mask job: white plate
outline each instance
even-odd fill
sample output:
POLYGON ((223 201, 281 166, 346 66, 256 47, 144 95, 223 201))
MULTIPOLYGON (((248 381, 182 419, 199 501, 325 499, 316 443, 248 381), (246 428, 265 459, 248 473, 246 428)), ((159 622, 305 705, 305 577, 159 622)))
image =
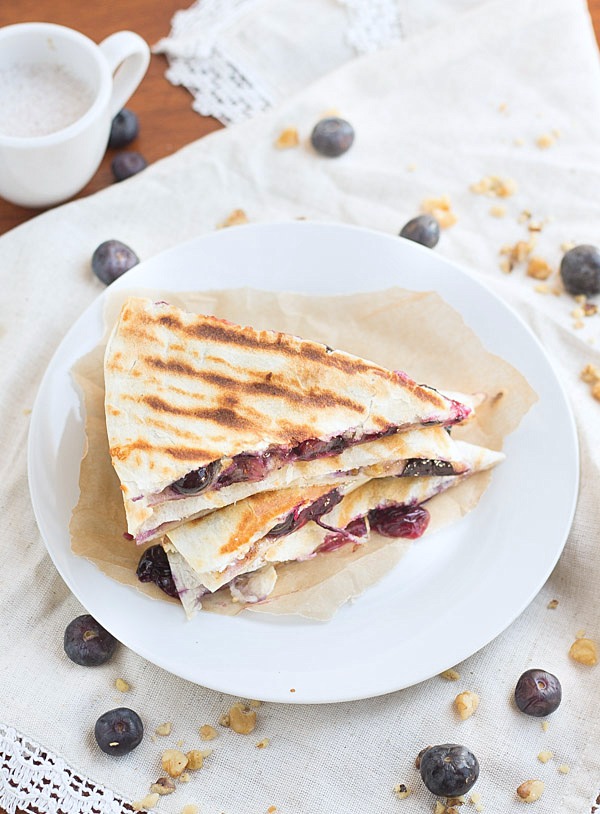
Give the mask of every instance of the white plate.
POLYGON ((564 393, 540 344, 513 311, 473 278, 432 251, 398 238, 347 226, 298 222, 236 227, 198 238, 142 263, 114 284, 113 288, 143 286, 185 291, 251 285, 256 288, 326 294, 379 289, 397 285, 416 290, 437 290, 464 318, 491 351, 503 356, 523 373, 541 398, 506 444, 507 459, 494 473, 492 484, 475 510, 458 523, 428 538, 427 546, 413 546, 399 567, 325 624, 293 618, 246 614, 233 618, 204 613, 187 623, 178 607, 154 601, 105 577, 94 565, 71 554, 68 530, 70 515, 78 497, 78 476, 84 433, 79 401, 68 372, 75 361, 98 343, 102 333, 102 295, 69 330, 46 371, 32 412, 29 442, 29 482, 34 511, 50 555, 66 583, 90 613, 126 645, 150 661, 190 681, 234 695, 265 700, 310 703, 351 700, 385 693, 417 683, 468 657, 504 630, 538 593, 560 555, 572 521, 578 488, 578 449, 573 418, 564 393))

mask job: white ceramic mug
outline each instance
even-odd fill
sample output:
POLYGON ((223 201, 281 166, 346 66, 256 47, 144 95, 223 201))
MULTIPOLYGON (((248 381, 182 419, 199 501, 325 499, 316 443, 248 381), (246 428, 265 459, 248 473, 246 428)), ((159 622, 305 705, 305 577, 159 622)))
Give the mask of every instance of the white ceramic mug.
POLYGON ((96 172, 106 150, 113 118, 124 106, 146 73, 150 57, 148 45, 141 37, 131 31, 120 31, 108 37, 98 45, 82 34, 70 28, 48 23, 23 23, 0 28, 0 76, 5 88, 13 87, 16 95, 23 82, 22 74, 35 72, 39 82, 58 75, 76 80, 86 91, 86 108, 72 123, 42 135, 11 135, 7 125, 0 129, 0 196, 16 204, 28 207, 45 207, 65 201, 82 189, 96 172))

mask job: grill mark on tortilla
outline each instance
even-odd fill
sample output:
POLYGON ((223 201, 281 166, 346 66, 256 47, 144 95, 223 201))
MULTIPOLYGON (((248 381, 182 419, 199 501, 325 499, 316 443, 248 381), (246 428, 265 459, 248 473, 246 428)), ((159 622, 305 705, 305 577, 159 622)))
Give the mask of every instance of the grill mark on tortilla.
POLYGON ((365 411, 363 405, 341 394, 312 387, 302 391, 292 390, 288 385, 272 383, 273 373, 259 374, 260 379, 243 381, 216 372, 200 370, 185 362, 177 360, 169 361, 153 357, 144 357, 143 361, 152 368, 194 378, 215 386, 228 393, 228 398, 236 399, 235 393, 242 397, 259 395, 271 398, 276 398, 293 404, 320 407, 344 407, 357 413, 361 414, 365 411))
POLYGON ((125 460, 131 456, 134 452, 153 452, 157 451, 173 458, 179 461, 195 461, 199 458, 203 458, 208 459, 212 453, 197 447, 160 447, 149 443, 141 438, 137 440, 121 446, 115 446, 110 449, 111 457, 121 460, 125 460))
POLYGON ((195 407, 188 408, 184 407, 179 407, 169 403, 156 396, 146 395, 141 400, 154 411, 160 414, 164 414, 201 419, 210 421, 220 425, 236 429, 250 429, 254 427, 255 423, 249 420, 244 416, 227 407, 211 407, 207 408, 195 407))

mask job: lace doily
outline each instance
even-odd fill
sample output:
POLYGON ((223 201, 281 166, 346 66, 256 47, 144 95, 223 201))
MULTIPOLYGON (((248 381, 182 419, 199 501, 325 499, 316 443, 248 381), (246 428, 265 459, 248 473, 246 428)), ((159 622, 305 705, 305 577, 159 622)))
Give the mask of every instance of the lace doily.
MULTIPOLYGON (((190 8, 179 11, 173 17, 170 35, 155 45, 152 51, 167 55, 169 63, 166 76, 173 84, 185 86, 194 97, 192 107, 201 114, 213 116, 226 125, 251 117, 274 105, 279 99, 272 89, 272 78, 284 95, 286 77, 261 76, 251 62, 246 42, 241 50, 246 56, 241 56, 238 46, 244 39, 243 25, 239 23, 248 14, 260 11, 266 19, 279 16, 284 30, 286 10, 280 3, 275 3, 271 9, 267 8, 269 0, 197 0, 190 8)), ((372 52, 388 45, 401 36, 400 13, 397 0, 323 0, 323 11, 332 11, 326 6, 343 8, 345 14, 341 15, 343 30, 330 32, 332 37, 338 36, 348 49, 345 57, 372 52)), ((312 38, 307 31, 298 31, 291 22, 287 36, 294 36, 289 45, 290 65, 304 63, 303 69, 313 72, 303 78, 308 82, 319 77, 320 72, 311 53, 312 38)), ((261 43, 252 43, 256 50, 261 49, 261 43)), ((326 70, 337 66, 327 63, 326 70)))
POLYGON ((62 759, 10 727, 0 724, 0 806, 9 814, 14 814, 18 811, 25 814, 120 814, 133 811, 131 805, 105 787, 91 782, 77 772, 62 759))

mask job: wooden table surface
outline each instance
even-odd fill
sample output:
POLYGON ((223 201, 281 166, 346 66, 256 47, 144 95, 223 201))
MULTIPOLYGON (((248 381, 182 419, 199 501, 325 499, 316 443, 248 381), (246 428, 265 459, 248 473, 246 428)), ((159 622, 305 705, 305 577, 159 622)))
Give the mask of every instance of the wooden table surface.
MULTIPOLYGON (((76 28, 97 42, 117 30, 128 29, 136 31, 151 45, 170 32, 170 19, 174 12, 191 4, 191 0, 125 0, 107 3, 89 3, 76 0, 0 0, 0 26, 27 21, 48 21, 76 28)), ((183 88, 173 86, 165 79, 166 59, 160 55, 153 55, 147 75, 127 106, 136 112, 140 120, 140 135, 130 147, 141 152, 149 163, 166 156, 192 141, 220 127, 216 120, 201 116, 191 109, 192 96, 183 88)), ((40 210, 25 209, 11 204, 0 198, 0 235, 37 214, 40 210)), ((109 163, 116 151, 109 150, 93 179, 77 197, 85 196, 114 183, 109 163)), ((600 0, 588 0, 597 37, 600 42, 600 0)))
MULTIPOLYGON (((44 21, 57 23, 77 29, 98 42, 116 30, 129 29, 136 31, 151 45, 169 33, 171 19, 175 11, 191 4, 192 0, 122 0, 118 3, 88 3, 77 0, 0 0, 0 26, 29 21, 44 21)), ((147 75, 127 106, 136 112, 141 124, 140 135, 130 148, 140 151, 150 163, 174 152, 181 147, 205 135, 221 126, 216 120, 200 116, 191 109, 191 96, 184 88, 172 86, 164 76, 167 65, 165 57, 153 54, 147 75)), ((38 214, 39 210, 20 208, 0 199, 0 235, 38 214)), ((110 167, 113 151, 108 151, 94 178, 77 197, 85 196, 114 183, 110 167)), ((588 0, 597 39, 600 43, 600 0, 588 0)))

